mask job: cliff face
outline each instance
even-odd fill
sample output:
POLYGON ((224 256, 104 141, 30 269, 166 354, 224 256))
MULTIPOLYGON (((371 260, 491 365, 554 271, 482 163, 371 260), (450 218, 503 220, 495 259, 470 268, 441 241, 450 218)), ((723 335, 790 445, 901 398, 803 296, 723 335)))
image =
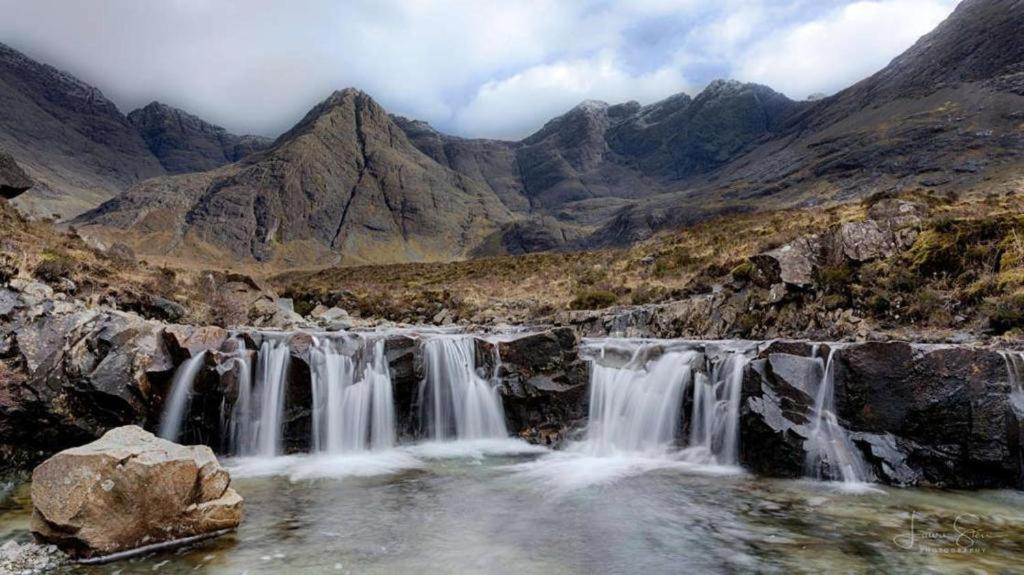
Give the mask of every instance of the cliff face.
POLYGON ((273 141, 268 138, 257 136, 240 136, 229 133, 223 128, 210 124, 195 116, 178 109, 155 102, 132 112, 127 117, 145 141, 150 150, 169 175, 209 170, 226 164, 235 162, 254 152, 268 148, 273 141))
POLYGON ((467 177, 441 166, 416 149, 387 113, 366 95, 353 89, 331 95, 269 149, 238 163, 209 172, 149 180, 77 220, 96 232, 129 230, 141 247, 161 245, 160 254, 186 257, 197 252, 239 259, 274 260, 284 265, 320 265, 333 262, 429 261, 462 257, 511 215, 492 190, 467 177))
POLYGON ((14 157, 36 183, 33 189, 17 200, 18 205, 36 215, 65 217, 77 214, 115 195, 135 182, 164 172, 132 125, 100 91, 57 69, 38 63, 0 43, 0 149, 14 157))

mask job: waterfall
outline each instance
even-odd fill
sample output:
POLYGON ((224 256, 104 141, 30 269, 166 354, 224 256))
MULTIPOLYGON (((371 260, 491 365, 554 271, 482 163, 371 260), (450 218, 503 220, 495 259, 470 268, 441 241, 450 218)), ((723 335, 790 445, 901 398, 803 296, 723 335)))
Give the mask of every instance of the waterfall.
POLYGON ((681 421, 680 416, 683 394, 691 379, 691 364, 699 354, 695 352, 669 352, 656 359, 648 361, 645 347, 638 347, 624 367, 609 367, 594 361, 591 368, 589 419, 587 434, 582 450, 591 455, 601 456, 624 452, 639 452, 649 454, 663 454, 673 445, 681 421))
POLYGON ((237 393, 234 404, 231 409, 231 413, 227 420, 226 433, 228 452, 241 455, 249 455, 255 452, 253 410, 253 390, 252 373, 250 353, 239 338, 236 344, 235 356, 229 361, 236 372, 237 393))
POLYGON ((262 344, 258 356, 256 375, 254 414, 256 419, 252 435, 254 439, 252 453, 262 456, 273 456, 279 453, 281 440, 285 398, 285 392, 290 354, 289 344, 285 338, 273 337, 268 335, 262 344))
POLYGON ((203 365, 206 354, 204 351, 195 355, 179 366, 174 375, 169 395, 165 401, 165 408, 161 418, 159 437, 172 441, 177 441, 187 412, 194 381, 203 365))
POLYGON ((1024 381, 1022 381, 1022 375, 1024 375, 1024 352, 1003 352, 1002 355, 1006 363, 1009 383, 1010 383, 1010 396, 1011 404, 1017 413, 1024 415, 1024 381))
POLYGON ((717 463, 724 465, 736 465, 738 461, 739 439, 739 413, 743 375, 749 359, 743 352, 733 351, 723 360, 712 364, 710 378, 703 373, 696 374, 691 421, 690 446, 697 453, 703 452, 717 463))
POLYGON ((832 347, 823 368, 823 375, 818 389, 813 415, 814 419, 810 436, 805 442, 807 457, 806 465, 808 473, 820 479, 841 480, 846 483, 861 483, 866 481, 867 475, 866 467, 859 452, 852 442, 847 432, 838 421, 834 405, 834 361, 836 348, 832 347))
POLYGON ((502 438, 508 436, 500 397, 497 388, 477 373, 475 359, 475 340, 469 335, 435 335, 423 342, 425 377, 420 386, 418 398, 420 411, 420 419, 425 435, 439 441, 454 439, 464 440, 502 438))
MULTIPOLYGON (((392 448, 395 442, 395 412, 392 396, 392 388, 383 339, 367 344, 362 350, 373 354, 363 369, 362 378, 357 381, 357 361, 350 355, 345 354, 336 341, 328 338, 316 338, 311 353, 311 377, 313 408, 312 443, 314 451, 336 454, 339 453, 392 448)), ((344 338, 342 344, 349 342, 344 338)))

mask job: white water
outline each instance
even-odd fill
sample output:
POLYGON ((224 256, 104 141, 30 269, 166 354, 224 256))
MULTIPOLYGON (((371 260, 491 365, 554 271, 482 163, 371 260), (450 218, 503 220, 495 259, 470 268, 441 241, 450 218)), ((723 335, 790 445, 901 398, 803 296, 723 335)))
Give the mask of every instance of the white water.
POLYGON ((202 351, 185 362, 177 369, 173 378, 169 396, 165 400, 166 405, 161 418, 161 422, 158 434, 162 438, 172 441, 177 441, 187 412, 195 379, 204 363, 206 352, 202 351))
POLYGON ((744 370, 750 359, 743 353, 738 351, 729 353, 722 361, 712 364, 710 368, 711 378, 702 373, 697 374, 694 389, 694 396, 691 420, 690 448, 695 454, 704 452, 716 463, 722 465, 737 465, 739 446, 739 411, 744 370))
POLYGON ((288 342, 285 338, 266 336, 259 352, 257 363, 254 414, 256 419, 253 431, 253 453, 266 457, 277 455, 281 452, 282 427, 287 376, 290 353, 288 342))
POLYGON ((866 466, 859 451, 853 444, 847 432, 838 421, 835 414, 834 397, 834 360, 836 348, 832 347, 823 368, 823 374, 818 390, 814 410, 814 422, 811 429, 811 434, 804 444, 807 454, 807 473, 819 479, 839 480, 852 485, 864 483, 867 479, 866 466))
POLYGON ((227 426, 228 452, 238 454, 251 454, 255 452, 253 410, 253 392, 251 360, 249 351, 239 344, 236 357, 232 358, 232 362, 237 373, 237 394, 227 426))
POLYGON ((1024 415, 1024 380, 1021 379, 1024 374, 1024 352, 1004 352, 1002 354, 1007 366, 1008 377, 1011 388, 1010 391, 1010 397, 1011 403, 1015 410, 1019 414, 1024 415))
POLYGON ((638 348, 627 365, 623 367, 609 367, 596 362, 591 365, 589 421, 585 443, 580 446, 581 451, 594 456, 612 455, 622 453, 664 454, 672 447, 679 427, 683 393, 691 381, 692 363, 698 354, 694 352, 666 353, 656 360, 647 361, 643 348, 638 348))
POLYGON ((340 349, 351 340, 345 339, 339 342, 326 338, 317 338, 311 351, 312 367, 311 381, 313 406, 312 443, 314 451, 331 454, 388 449, 395 445, 395 416, 390 375, 385 355, 384 339, 369 343, 360 351, 372 353, 372 358, 366 362, 361 379, 357 380, 357 360, 340 349))
POLYGON ((436 441, 503 438, 508 436, 501 399, 496 387, 477 373, 475 361, 475 340, 469 335, 437 335, 427 339, 422 343, 425 368, 425 377, 420 386, 418 398, 420 411, 420 419, 425 436, 436 441))

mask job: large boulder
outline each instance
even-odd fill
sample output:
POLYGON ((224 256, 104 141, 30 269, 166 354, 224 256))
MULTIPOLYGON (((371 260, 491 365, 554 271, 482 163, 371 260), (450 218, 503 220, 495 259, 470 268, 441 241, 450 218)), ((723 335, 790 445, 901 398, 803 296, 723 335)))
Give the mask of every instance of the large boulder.
POLYGON ((21 168, 9 154, 0 152, 0 197, 8 199, 13 199, 33 186, 33 181, 21 168))
POLYGON ((230 486, 230 475, 219 464, 211 449, 205 446, 183 446, 158 438, 135 425, 112 429, 97 441, 58 453, 41 464, 33 471, 31 491, 33 504, 32 531, 39 541, 54 544, 75 558, 96 558, 116 553, 216 535, 236 527, 241 520, 242 498, 230 486))
POLYGON ((798 287, 808 287, 814 284, 815 274, 821 254, 821 242, 819 236, 806 236, 783 246, 751 257, 750 260, 754 267, 753 279, 756 284, 766 288, 781 282, 798 287))

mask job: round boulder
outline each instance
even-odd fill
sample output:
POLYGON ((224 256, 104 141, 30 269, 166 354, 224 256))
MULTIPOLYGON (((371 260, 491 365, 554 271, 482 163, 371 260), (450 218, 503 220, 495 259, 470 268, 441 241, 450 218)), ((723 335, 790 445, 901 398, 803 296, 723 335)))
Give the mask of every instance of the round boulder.
POLYGON ((230 486, 230 475, 219 464, 211 449, 205 446, 182 446, 159 438, 135 425, 112 429, 94 442, 58 453, 34 469, 31 490, 33 509, 31 528, 38 541, 54 544, 73 557, 90 559, 133 550, 153 548, 220 534, 237 526, 241 519, 242 499, 230 486))

